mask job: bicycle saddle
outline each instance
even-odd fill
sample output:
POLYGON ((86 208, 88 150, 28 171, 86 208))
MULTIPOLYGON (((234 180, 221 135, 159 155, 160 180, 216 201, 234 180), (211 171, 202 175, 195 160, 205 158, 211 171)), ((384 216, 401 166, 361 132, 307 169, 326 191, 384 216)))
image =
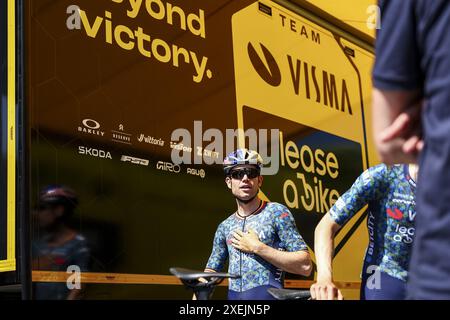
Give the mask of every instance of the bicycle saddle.
POLYGON ((227 273, 211 272, 205 272, 194 270, 183 268, 178 268, 174 267, 169 269, 170 272, 177 277, 182 280, 190 281, 194 280, 198 280, 199 278, 212 279, 222 280, 226 278, 239 278, 240 276, 227 273))
POLYGON ((271 288, 267 290, 272 296, 278 300, 307 300, 311 298, 310 291, 308 290, 299 290, 283 289, 271 288))

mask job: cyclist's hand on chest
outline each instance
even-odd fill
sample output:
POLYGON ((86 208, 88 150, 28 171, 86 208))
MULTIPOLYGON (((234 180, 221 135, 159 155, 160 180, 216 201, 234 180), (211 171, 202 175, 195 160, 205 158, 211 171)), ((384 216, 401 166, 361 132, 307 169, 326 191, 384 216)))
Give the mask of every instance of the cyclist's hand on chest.
POLYGON ((237 249, 247 253, 253 253, 257 254, 263 245, 263 244, 259 239, 258 234, 252 229, 250 229, 246 232, 238 230, 233 233, 232 246, 237 249))

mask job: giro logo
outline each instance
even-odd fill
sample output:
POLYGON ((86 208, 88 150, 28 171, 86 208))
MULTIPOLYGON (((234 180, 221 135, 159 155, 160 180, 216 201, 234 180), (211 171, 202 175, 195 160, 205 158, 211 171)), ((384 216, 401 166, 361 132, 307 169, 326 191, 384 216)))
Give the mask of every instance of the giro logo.
POLYGON ((156 169, 166 171, 177 173, 179 173, 181 169, 179 165, 176 165, 172 163, 168 162, 159 161, 156 166, 156 169))
POLYGON ((276 87, 280 85, 281 81, 281 74, 280 69, 275 60, 275 59, 268 49, 260 42, 260 45, 264 58, 261 58, 257 52, 254 46, 249 42, 247 48, 249 57, 252 64, 256 71, 262 79, 270 85, 276 87))
POLYGON ((396 220, 398 220, 402 219, 403 215, 403 214, 400 210, 396 208, 396 210, 395 208, 393 212, 391 209, 387 209, 387 214, 391 217, 396 220))

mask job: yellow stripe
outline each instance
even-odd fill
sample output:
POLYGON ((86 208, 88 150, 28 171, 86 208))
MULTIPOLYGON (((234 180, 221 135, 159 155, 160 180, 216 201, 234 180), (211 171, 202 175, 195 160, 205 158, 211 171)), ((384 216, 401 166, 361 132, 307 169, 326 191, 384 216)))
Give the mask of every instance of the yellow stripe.
POLYGON ((13 271, 16 269, 15 253, 15 203, 15 180, 16 174, 15 170, 16 166, 15 146, 15 105, 16 101, 15 96, 16 91, 15 82, 15 66, 16 62, 15 57, 15 0, 8 0, 8 25, 7 32, 8 36, 7 47, 8 77, 7 100, 8 105, 7 108, 7 132, 8 136, 7 151, 7 233, 7 260, 0 262, 0 271, 13 271))
MULTIPOLYGON (((82 272, 81 275, 81 282, 84 283, 109 284, 124 284, 169 285, 180 285, 182 284, 180 280, 174 276, 168 275, 136 274, 104 273, 82 272)), ((32 282, 66 282, 71 273, 48 271, 32 271, 32 282)), ((315 282, 307 280, 285 280, 285 288, 308 288, 315 282)), ((360 282, 336 282, 336 287, 344 289, 359 289, 360 285, 360 282)), ((227 279, 219 285, 222 286, 228 286, 227 279)))
MULTIPOLYGON (((180 285, 182 284, 180 280, 174 276, 168 275, 135 274, 105 273, 81 272, 81 282, 84 283, 111 284, 141 284, 164 285, 180 285)), ((41 271, 32 271, 32 282, 67 282, 68 277, 72 275, 65 272, 41 271)), ((226 280, 220 286, 227 286, 228 284, 226 280)))
MULTIPOLYGON (((354 226, 356 222, 361 216, 365 211, 367 207, 367 205, 366 205, 361 209, 360 209, 350 221, 343 226, 338 235, 334 238, 335 243, 339 244, 343 239, 349 233, 350 229, 354 226), (353 223, 348 223, 351 221, 353 223)), ((359 228, 364 227, 364 223, 361 223, 358 227, 354 232, 356 232, 359 228)))
MULTIPOLYGON (((314 281, 306 280, 285 280, 284 284, 286 289, 287 288, 293 288, 306 289, 310 288, 314 281)), ((356 290, 357 288, 359 291, 361 283, 359 282, 347 282, 339 281, 333 283, 340 289, 352 289, 356 290)))

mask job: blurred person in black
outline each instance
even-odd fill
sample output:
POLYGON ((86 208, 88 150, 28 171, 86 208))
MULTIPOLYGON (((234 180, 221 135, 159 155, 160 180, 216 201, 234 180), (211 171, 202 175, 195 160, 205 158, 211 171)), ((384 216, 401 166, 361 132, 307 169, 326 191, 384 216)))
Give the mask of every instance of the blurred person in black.
POLYGON ((387 164, 419 162, 420 168, 417 186, 417 211, 415 239, 411 258, 407 291, 408 297, 412 299, 450 299, 450 112, 450 0, 380 0, 381 26, 377 33, 376 46, 376 59, 373 71, 373 120, 374 138, 381 160, 387 164))
MULTIPOLYGON (((76 193, 71 189, 65 186, 53 185, 45 188, 40 194, 39 201, 36 210, 36 217, 39 228, 39 236, 33 240, 32 248, 33 270, 62 272, 67 273, 67 279, 72 274, 67 272, 69 267, 74 268, 82 272, 88 271, 90 252, 87 244, 87 240, 75 230, 68 226, 68 222, 78 205, 78 199, 76 193)), ((34 286, 34 298, 40 300, 70 300, 81 299, 83 290, 81 286, 78 288, 71 286, 66 282, 36 282, 34 286)))

